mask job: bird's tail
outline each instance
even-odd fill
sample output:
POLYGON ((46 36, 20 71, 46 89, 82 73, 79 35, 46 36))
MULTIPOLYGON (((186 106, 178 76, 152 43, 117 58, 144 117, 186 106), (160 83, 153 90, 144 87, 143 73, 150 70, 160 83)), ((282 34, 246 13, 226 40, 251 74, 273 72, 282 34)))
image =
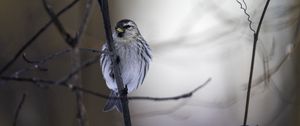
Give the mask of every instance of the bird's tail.
MULTIPOLYGON (((112 110, 116 107, 117 110, 122 113, 123 112, 121 100, 119 99, 108 99, 106 102, 106 103, 103 109, 104 112, 107 112, 112 110)), ((118 96, 117 93, 116 94, 113 90, 112 92, 111 90, 110 97, 116 97, 118 96)))

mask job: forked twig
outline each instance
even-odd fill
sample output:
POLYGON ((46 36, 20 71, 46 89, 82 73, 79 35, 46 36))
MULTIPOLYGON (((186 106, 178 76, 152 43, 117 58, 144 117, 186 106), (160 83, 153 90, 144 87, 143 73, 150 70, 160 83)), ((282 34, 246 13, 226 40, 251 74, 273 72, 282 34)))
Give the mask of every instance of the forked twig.
MULTIPOLYGON (((43 32, 53 23, 53 19, 52 19, 49 21, 36 33, 26 42, 25 43, 17 52, 12 59, 5 64, 4 67, 2 67, 0 71, 0 75, 1 75, 15 62, 20 55, 22 55, 26 48, 27 49, 43 32)), ((79 0, 74 0, 55 15, 55 17, 59 17, 60 16, 65 12, 75 5, 79 0)))

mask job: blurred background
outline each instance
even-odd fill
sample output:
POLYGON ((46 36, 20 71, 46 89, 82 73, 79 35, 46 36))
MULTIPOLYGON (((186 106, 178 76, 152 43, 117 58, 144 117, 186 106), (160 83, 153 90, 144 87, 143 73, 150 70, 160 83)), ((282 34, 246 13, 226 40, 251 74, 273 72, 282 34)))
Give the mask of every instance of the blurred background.
MULTIPOLYGON (((212 78, 209 84, 194 94, 191 98, 172 101, 157 102, 151 101, 129 101, 133 125, 138 126, 235 126, 242 125, 243 121, 246 92, 249 73, 253 38, 253 32, 249 29, 247 17, 240 8, 239 4, 234 0, 185 0, 109 0, 111 20, 113 26, 119 20, 126 18, 134 20, 137 24, 142 34, 152 48, 153 54, 153 60, 148 74, 143 85, 130 96, 145 96, 162 97, 173 96, 188 92, 205 82, 208 78, 212 78)), ((249 126, 300 126, 299 94, 300 74, 299 56, 300 0, 271 0, 261 30, 257 48, 248 122, 249 126)), ((41 88, 31 83, 19 82, 10 82, 0 81, 0 126, 12 125, 15 111, 23 93, 27 94, 17 122, 17 126, 77 126, 76 113, 76 101, 74 92, 66 88, 55 86, 47 88, 41 88)), ((0 5, 0 44, 0 67, 4 66, 16 53, 40 28, 50 20, 42 4, 42 0, 1 0, 0 5)), ((37 60, 53 53, 70 47, 64 41, 55 26, 51 25, 45 32, 41 34, 29 48, 25 50, 28 58, 37 60)), ((102 111, 105 100, 84 93, 84 102, 87 112, 88 126, 95 126, 103 125, 110 126, 119 126, 123 124, 122 115, 115 111, 106 113, 102 111)), ((97 1, 93 0, 91 13, 86 31, 78 46, 83 48, 99 49, 105 40, 102 18, 97 1)), ((50 71, 44 72, 34 70, 26 73, 21 77, 34 77, 52 80, 59 80, 72 70, 71 54, 64 54, 44 64, 50 71)), ((101 74, 99 64, 95 64, 81 71, 80 82, 84 88, 107 94, 109 93, 101 74)), ((59 18, 68 32, 74 35, 77 31, 83 16, 86 0, 80 0, 77 4, 59 18)), ((256 29, 266 0, 259 0, 253 1, 247 0, 248 11, 253 22, 252 28, 256 29)), ((17 70, 30 66, 20 57, 16 62, 4 75, 10 76, 17 70)), ((56 13, 73 0, 49 0, 56 13)), ((89 52, 80 52, 80 58, 83 62, 98 54, 89 52)))

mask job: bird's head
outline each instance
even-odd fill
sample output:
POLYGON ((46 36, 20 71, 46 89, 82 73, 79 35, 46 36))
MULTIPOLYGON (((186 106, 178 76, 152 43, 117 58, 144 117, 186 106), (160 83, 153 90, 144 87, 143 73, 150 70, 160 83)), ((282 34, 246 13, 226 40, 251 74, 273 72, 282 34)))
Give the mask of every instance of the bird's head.
POLYGON ((132 20, 126 19, 122 19, 124 20, 121 20, 116 24, 115 29, 115 36, 113 36, 117 39, 125 41, 132 41, 132 40, 137 38, 140 34, 136 24, 132 20))

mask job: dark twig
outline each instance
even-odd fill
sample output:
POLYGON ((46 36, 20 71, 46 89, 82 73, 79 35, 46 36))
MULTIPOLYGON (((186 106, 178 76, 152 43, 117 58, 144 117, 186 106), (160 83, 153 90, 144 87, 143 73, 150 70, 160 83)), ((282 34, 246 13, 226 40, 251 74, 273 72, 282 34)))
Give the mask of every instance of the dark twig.
POLYGON ((83 16, 82 19, 79 30, 78 31, 76 34, 75 39, 77 45, 78 43, 83 35, 84 35, 85 32, 84 32, 86 29, 88 24, 89 18, 90 17, 93 3, 93 0, 87 0, 85 6, 85 11, 83 16))
POLYGON ((18 117, 20 113, 22 107, 25 101, 26 95, 27 94, 23 93, 22 97, 19 103, 15 112, 13 126, 16 126, 18 117))
POLYGON ((86 61, 78 67, 76 68, 66 76, 62 79, 57 82, 58 83, 66 83, 72 79, 72 77, 79 73, 82 69, 87 67, 98 62, 99 58, 99 56, 95 56, 94 58, 87 61, 86 61))
MULTIPOLYGON (((85 6, 84 14, 81 22, 80 27, 75 37, 74 45, 78 45, 78 44, 80 41, 85 32, 84 31, 86 30, 91 12, 92 8, 93 0, 87 0, 85 6)), ((86 113, 86 109, 83 100, 83 95, 81 91, 75 90, 76 101, 77 105, 77 117, 79 125, 82 126, 89 125, 88 122, 87 114, 86 113)), ((74 67, 78 67, 80 64, 80 55, 79 50, 81 50, 77 47, 74 48, 72 58, 72 63, 74 67)), ((81 79, 79 75, 75 75, 73 79, 74 85, 77 85, 78 87, 82 87, 81 83, 81 79)), ((95 62, 98 61, 98 55, 95 61, 95 62)))
MULTIPOLYGON (((18 76, 25 72, 32 70, 37 69, 41 71, 46 71, 49 69, 41 67, 41 65, 42 65, 53 59, 62 55, 70 52, 72 50, 70 49, 65 49, 54 53, 47 56, 45 56, 45 58, 37 60, 31 60, 31 59, 27 57, 25 53, 23 55, 23 59, 28 63, 34 65, 27 68, 24 68, 16 71, 16 72, 13 73, 13 76, 18 76)), ((84 51, 88 52, 97 53, 99 55, 103 52, 97 49, 84 48, 80 48, 80 51, 84 51)))
POLYGON ((15 81, 26 82, 30 82, 35 84, 36 83, 50 84, 48 85, 52 84, 56 84, 56 81, 52 80, 46 80, 35 78, 24 78, 20 77, 6 76, 1 76, 0 78, 1 80, 10 81, 15 81))
MULTIPOLYGON (((25 44, 25 45, 22 46, 20 50, 17 51, 17 52, 11 60, 1 68, 0 73, 0 75, 4 73, 17 59, 24 51, 26 49, 43 33, 52 23, 53 21, 53 19, 52 19, 46 23, 39 31, 38 29, 38 32, 34 34, 34 36, 29 39, 25 44)), ((79 0, 74 0, 55 15, 55 17, 59 17, 60 16, 65 12, 75 5, 79 0)))
MULTIPOLYGON (((72 66, 73 68, 71 73, 66 77, 61 81, 63 81, 67 82, 70 81, 72 82, 74 86, 82 87, 81 80, 81 75, 80 73, 81 69, 77 69, 77 68, 82 67, 82 68, 88 66, 97 62, 99 58, 98 54, 94 59, 93 59, 86 62, 81 65, 80 55, 79 48, 77 47, 75 47, 72 52, 71 59, 72 66)), ((76 101, 77 113, 77 118, 79 126, 84 126, 88 125, 88 120, 85 107, 83 100, 83 93, 78 90, 74 90, 75 92, 76 101)), ((78 40, 77 42, 79 42, 78 40)))
MULTIPOLYGON (((57 17, 54 16, 54 12, 51 7, 47 0, 43 0, 43 4, 47 12, 52 19, 54 19, 54 23, 58 29, 60 33, 63 37, 67 44, 68 44, 73 48, 74 48, 72 55, 72 66, 74 67, 78 67, 80 64, 80 57, 79 50, 76 46, 79 42, 86 28, 88 23, 88 19, 91 11, 92 0, 88 0, 86 4, 86 6, 84 16, 81 24, 79 30, 74 38, 65 30, 62 24, 57 17)), ((78 112, 77 117, 80 126, 85 126, 86 122, 87 122, 85 107, 84 107, 82 94, 83 93, 75 91, 77 107, 78 112)), ((75 74, 71 76, 74 76, 73 80, 74 84, 80 87, 81 85, 80 80, 80 76, 79 74, 75 74)), ((69 80, 68 78, 67 81, 69 80)))
POLYGON ((98 53, 99 54, 103 52, 98 49, 84 48, 79 48, 81 52, 82 51, 88 51, 94 53, 98 53))
POLYGON ((258 41, 259 33, 262 23, 262 22, 264 18, 264 16, 268 7, 270 0, 267 0, 266 5, 265 3, 264 9, 260 18, 260 19, 256 32, 254 34, 254 40, 252 54, 250 70, 248 86, 246 101, 245 109, 245 113, 244 117, 243 126, 247 126, 247 121, 248 113, 250 98, 251 89, 252 79, 254 68, 255 55, 257 42, 258 41))
POLYGON ((75 47, 76 45, 75 41, 74 43, 74 38, 66 31, 62 24, 59 20, 57 16, 55 14, 53 10, 51 5, 49 4, 48 0, 43 0, 43 5, 46 11, 50 17, 53 21, 53 22, 64 39, 67 43, 69 45, 72 47, 75 47))
POLYGON ((26 53, 23 53, 22 57, 24 60, 25 61, 30 64, 37 64, 38 62, 39 61, 34 61, 27 58, 26 53))
POLYGON ((251 18, 247 11, 247 5, 245 1, 243 0, 242 1, 243 3, 242 5, 242 3, 238 0, 236 0, 237 2, 240 6, 240 7, 244 12, 244 13, 247 17, 247 19, 249 23, 249 27, 252 32, 255 33, 255 31, 252 27, 252 25, 253 21, 249 18, 251 18), (243 4, 245 5, 245 7, 243 7, 243 4))
POLYGON ((113 42, 112 35, 110 20, 109 12, 108 1, 106 0, 98 0, 102 14, 103 19, 104 23, 105 31, 107 40, 108 48, 111 53, 112 58, 111 58, 113 73, 115 76, 118 89, 118 93, 119 93, 121 97, 121 101, 123 110, 123 118, 125 126, 131 126, 130 112, 129 111, 127 95, 127 89, 123 83, 123 81, 121 75, 120 69, 117 63, 116 62, 117 57, 113 42))
MULTIPOLYGON (((40 83, 47 84, 44 86, 62 86, 68 88, 72 90, 77 90, 100 98, 109 99, 123 99, 120 97, 111 97, 107 95, 103 94, 93 91, 80 87, 73 85, 71 85, 65 82, 60 81, 58 84, 57 81, 49 80, 38 79, 28 78, 14 77, 10 77, 0 76, 0 80, 13 81, 27 82, 34 83, 40 83)), ((211 80, 211 78, 210 78, 207 80, 202 84, 191 91, 188 92, 180 95, 167 97, 157 97, 139 96, 127 96, 128 100, 141 100, 160 101, 166 101, 183 99, 191 97, 192 95, 208 84, 211 80)))
POLYGON ((26 61, 28 61, 28 63, 35 64, 42 64, 46 63, 46 62, 51 60, 57 57, 70 52, 72 50, 68 49, 64 49, 64 50, 59 51, 49 55, 44 58, 40 60, 34 60, 36 61, 28 59, 25 55, 22 57, 26 57, 26 61))
POLYGON ((190 97, 196 92, 200 89, 207 85, 211 80, 211 78, 209 78, 209 79, 204 82, 204 83, 193 90, 187 93, 185 93, 181 95, 170 97, 164 97, 158 98, 154 97, 150 97, 134 96, 128 97, 128 100, 147 100, 160 101, 175 100, 186 98, 190 97))
POLYGON ((19 70, 14 73, 14 76, 18 76, 23 73, 28 71, 31 70, 37 69, 41 71, 46 71, 49 69, 41 67, 41 65, 42 65, 51 60, 66 53, 70 52, 70 49, 64 49, 64 50, 56 52, 47 56, 44 58, 40 60, 32 60, 27 57, 25 53, 24 53, 22 57, 23 57, 24 60, 28 63, 33 65, 33 66, 19 70))

